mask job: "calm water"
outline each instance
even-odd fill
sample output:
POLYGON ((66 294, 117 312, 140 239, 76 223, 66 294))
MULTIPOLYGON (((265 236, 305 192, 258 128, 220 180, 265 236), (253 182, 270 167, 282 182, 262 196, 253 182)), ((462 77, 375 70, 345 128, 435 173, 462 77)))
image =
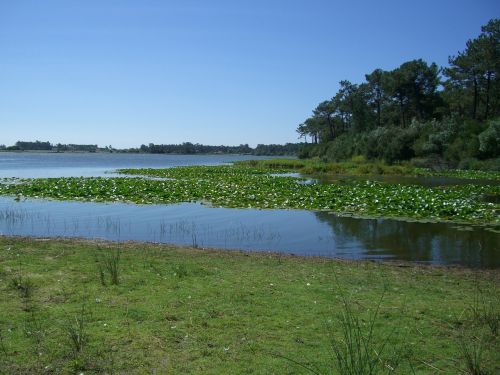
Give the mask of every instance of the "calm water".
POLYGON ((39 177, 77 177, 114 176, 113 171, 120 168, 164 168, 177 166, 200 165, 219 165, 239 160, 258 159, 266 159, 262 157, 243 155, 176 155, 154 154, 128 154, 106 153, 34 153, 24 152, 20 153, 6 152, 0 152, 0 177, 22 177, 26 178, 39 177))
POLYGON ((99 238, 118 241, 134 240, 253 251, 266 251, 356 259, 396 259, 438 264, 459 264, 476 267, 500 267, 500 260, 497 253, 499 235, 480 228, 467 228, 460 230, 453 226, 444 224, 414 223, 392 220, 339 217, 329 213, 294 210, 266 210, 213 208, 191 203, 172 205, 137 205, 117 203, 110 204, 37 200, 16 201, 12 198, 0 198, 0 234, 26 236, 99 238))
MULTIPOLYGON (((462 227, 440 223, 420 223, 378 219, 361 219, 337 216, 329 213, 294 210, 266 210, 211 208, 199 204, 157 205, 110 204, 37 200, 16 201, 10 197, 0 197, 0 234, 30 236, 99 238, 118 241, 134 240, 255 251, 266 251, 356 259, 403 260, 435 264, 457 264, 475 267, 500 268, 500 234, 479 227, 462 227)), ((0 153, 0 177, 97 176, 112 176, 112 169, 130 167, 170 167, 180 165, 222 164, 235 160, 255 158, 250 156, 204 156, 108 154, 31 154, 0 153)))

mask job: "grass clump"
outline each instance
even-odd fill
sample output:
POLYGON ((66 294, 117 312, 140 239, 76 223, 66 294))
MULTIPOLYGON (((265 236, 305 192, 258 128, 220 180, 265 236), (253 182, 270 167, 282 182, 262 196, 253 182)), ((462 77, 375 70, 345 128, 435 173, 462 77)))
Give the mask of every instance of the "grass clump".
POLYGON ((109 274, 109 281, 111 285, 119 285, 120 263, 121 253, 120 249, 111 250, 101 249, 100 248, 96 251, 95 256, 99 277, 101 285, 105 286, 107 285, 106 278, 106 273, 109 274))
POLYGON ((76 358, 81 351, 82 353, 84 346, 88 343, 87 322, 87 313, 85 304, 82 304, 80 309, 77 314, 71 317, 65 322, 64 327, 67 334, 69 345, 74 356, 76 358))
POLYGON ((469 308, 472 320, 476 326, 486 325, 488 327, 491 334, 496 337, 498 334, 498 330, 500 323, 500 301, 494 293, 488 293, 478 288, 471 305, 469 308))
POLYGON ((467 337, 461 336, 459 340, 459 345, 462 358, 463 368, 461 369, 465 374, 472 375, 486 375, 486 371, 483 366, 483 362, 484 344, 482 338, 475 337, 467 337))
MULTIPOLYGON (((380 328, 380 314, 384 298, 385 290, 381 295, 378 302, 372 310, 368 309, 367 314, 360 313, 359 308, 354 301, 347 297, 345 291, 340 290, 340 307, 334 319, 329 319, 326 323, 326 330, 328 334, 331 359, 328 363, 322 364, 301 362, 290 358, 285 355, 277 355, 287 360, 311 373, 317 374, 330 373, 346 375, 395 373, 402 359, 409 359, 411 352, 401 343, 393 340, 394 336, 399 334, 395 329, 380 328)), ((413 371, 413 367, 409 361, 409 369, 413 371)))
POLYGON ((31 279, 20 274, 19 274, 12 278, 11 283, 12 288, 18 291, 20 297, 24 299, 28 299, 32 297, 35 288, 35 284, 32 279, 31 279))
POLYGON ((381 298, 373 313, 368 318, 366 322, 361 319, 359 315, 355 313, 351 302, 347 300, 345 296, 342 296, 342 308, 339 319, 341 335, 341 339, 332 338, 331 345, 335 360, 334 365, 339 374, 351 375, 364 374, 370 375, 379 373, 383 370, 387 370, 394 371, 398 365, 398 360, 388 361, 384 358, 391 333, 377 342, 375 336, 375 327, 383 298, 381 298))

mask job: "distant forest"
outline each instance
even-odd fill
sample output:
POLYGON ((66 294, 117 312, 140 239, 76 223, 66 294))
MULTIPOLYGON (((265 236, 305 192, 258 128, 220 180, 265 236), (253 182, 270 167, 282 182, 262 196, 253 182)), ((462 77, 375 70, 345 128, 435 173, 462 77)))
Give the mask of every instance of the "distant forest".
POLYGON ((449 57, 449 66, 440 68, 434 63, 429 64, 421 59, 409 61, 390 71, 376 69, 365 75, 365 81, 357 85, 346 80, 340 82, 340 89, 333 97, 318 104, 311 116, 298 126, 297 131, 300 137, 311 143, 300 152, 301 157, 318 157, 330 161, 348 160, 353 157, 384 160, 389 163, 408 160, 428 166, 438 163, 461 168, 471 168, 482 167, 500 169, 500 35, 500 19, 493 19, 481 28, 481 33, 477 38, 467 41, 465 49, 449 57))
POLYGON ((187 142, 180 144, 161 144, 157 145, 152 143, 148 145, 142 145, 138 148, 118 149, 114 148, 110 145, 102 148, 97 145, 61 144, 60 143, 53 145, 48 141, 44 142, 38 141, 33 142, 25 141, 18 141, 12 146, 0 145, 0 150, 9 151, 36 151, 59 152, 106 152, 129 153, 175 154, 242 154, 270 156, 288 155, 292 156, 298 154, 303 145, 299 143, 288 143, 284 145, 274 144, 265 145, 261 143, 252 149, 248 144, 236 146, 213 146, 198 144, 187 142))

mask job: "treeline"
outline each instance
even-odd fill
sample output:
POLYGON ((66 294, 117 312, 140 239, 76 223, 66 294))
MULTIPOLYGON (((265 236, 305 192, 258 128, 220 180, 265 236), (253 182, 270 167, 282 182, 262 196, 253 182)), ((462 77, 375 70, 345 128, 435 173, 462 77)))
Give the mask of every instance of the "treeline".
POLYGON ((273 144, 268 145, 260 144, 255 148, 251 148, 248 144, 244 144, 237 146, 213 146, 187 142, 180 144, 162 144, 158 145, 151 143, 148 145, 142 145, 138 148, 118 149, 114 148, 110 145, 102 148, 95 145, 59 144, 54 145, 49 142, 43 142, 37 141, 33 142, 25 141, 18 141, 12 146, 0 145, 0 150, 13 151, 40 151, 63 152, 106 152, 129 153, 173 154, 238 154, 261 155, 271 156, 286 155, 297 155, 304 144, 298 143, 286 143, 285 145, 273 144))
POLYGON ((52 150, 53 146, 50 142, 43 142, 37 140, 37 141, 33 142, 25 141, 20 141, 16 142, 13 146, 6 147, 6 149, 11 150, 29 150, 44 151, 48 151, 52 150))
MULTIPOLYGON (((434 63, 429 64, 421 59, 409 61, 390 71, 376 69, 365 76, 365 81, 357 85, 345 80, 340 82, 340 90, 330 99, 319 103, 310 117, 297 127, 300 136, 312 142, 301 151, 300 157, 318 156, 324 159, 338 161, 361 155, 369 159, 383 159, 389 163, 411 159, 429 162, 437 160, 450 165, 465 167, 479 159, 499 158, 500 152, 500 38, 500 19, 492 19, 481 30, 481 34, 477 38, 467 41, 465 50, 449 58, 449 66, 441 68, 434 63)), ((498 160, 491 162, 499 168, 498 160)))
POLYGON ((38 141, 33 142, 29 141, 17 141, 14 145, 10 146, 0 145, 0 150, 17 151, 53 151, 62 152, 66 151, 79 152, 97 152, 100 148, 96 145, 67 144, 61 144, 59 143, 55 145, 52 144, 48 141, 44 142, 38 141))
POLYGON ((286 143, 285 145, 275 144, 263 145, 265 144, 258 144, 251 154, 259 156, 288 155, 298 155, 304 146, 304 143, 286 143))
POLYGON ((303 145, 299 143, 286 143, 285 145, 273 144, 268 145, 260 144, 255 148, 251 148, 248 144, 242 144, 238 146, 211 146, 199 144, 193 144, 189 142, 184 142, 186 143, 178 144, 156 145, 151 142, 148 146, 144 145, 141 145, 139 151, 144 153, 187 154, 239 154, 262 155, 267 155, 271 156, 276 155, 297 155, 303 145))
POLYGON ((66 151, 73 152, 95 152, 99 151, 99 149, 98 145, 92 145, 70 144, 61 144, 59 143, 54 147, 56 151, 62 152, 66 151))
POLYGON ((185 142, 181 144, 162 144, 158 145, 151 143, 147 146, 143 144, 140 147, 139 151, 143 153, 164 154, 212 154, 216 153, 229 154, 248 154, 252 153, 252 148, 247 144, 236 146, 214 146, 198 144, 199 143, 194 144, 189 142, 185 142))

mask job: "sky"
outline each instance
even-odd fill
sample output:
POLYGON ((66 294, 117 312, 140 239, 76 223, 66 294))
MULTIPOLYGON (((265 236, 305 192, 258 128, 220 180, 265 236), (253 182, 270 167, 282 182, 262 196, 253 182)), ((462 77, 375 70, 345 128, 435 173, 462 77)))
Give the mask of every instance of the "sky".
POLYGON ((107 145, 119 148, 137 147, 143 144, 175 144, 185 142, 219 145, 260 144, 298 142, 296 127, 306 119, 317 104, 335 95, 340 80, 362 83, 365 74, 379 68, 390 71, 406 61, 419 58, 445 66, 449 56, 463 50, 468 39, 475 38, 490 18, 500 18, 500 2, 483 0, 360 1, 314 0, 54 0, 0 0, 0 144, 11 145, 20 140, 107 145))

